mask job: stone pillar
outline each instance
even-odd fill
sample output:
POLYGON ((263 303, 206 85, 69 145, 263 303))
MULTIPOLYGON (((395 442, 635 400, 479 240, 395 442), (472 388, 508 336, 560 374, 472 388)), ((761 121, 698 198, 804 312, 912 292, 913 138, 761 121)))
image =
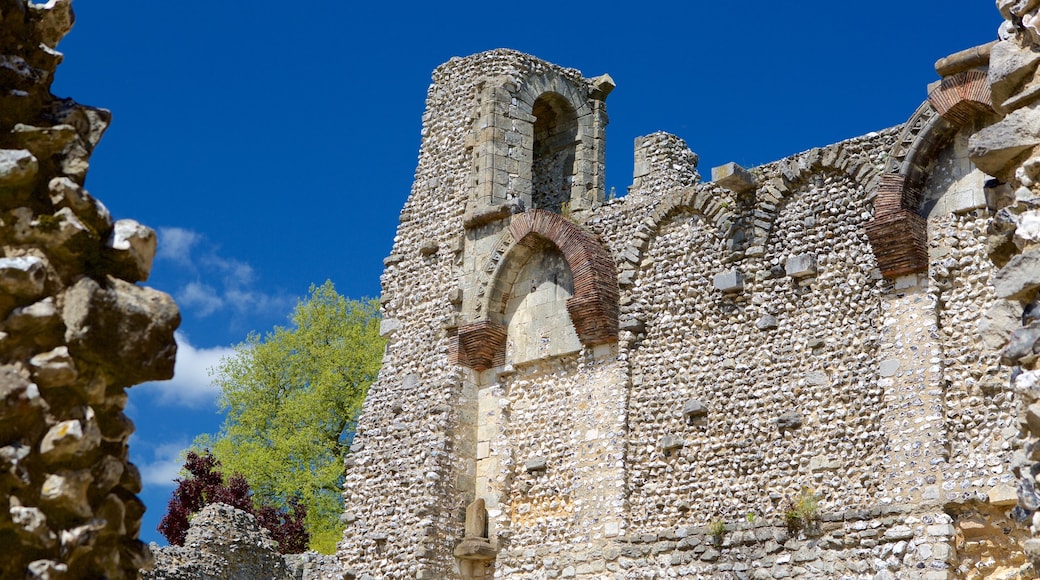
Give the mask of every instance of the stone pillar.
POLYGON ((463 580, 489 580, 493 575, 493 564, 497 552, 488 540, 488 516, 483 499, 476 499, 467 507, 465 526, 465 536, 461 543, 454 549, 454 554, 459 563, 460 574, 463 580))
POLYGON ((140 569, 152 565, 148 547, 137 539, 144 506, 135 494, 141 490, 141 474, 128 460, 127 442, 134 427, 124 412, 127 386, 172 377, 176 348, 173 333, 181 318, 170 296, 135 284, 148 276, 156 244, 155 232, 128 219, 113 223, 107 209, 84 189, 89 157, 108 125, 110 113, 50 95, 50 83, 62 55, 53 49, 73 24, 70 0, 31 4, 23 0, 4 0, 0 5, 0 93, 0 544, 3 554, 0 575, 6 578, 136 578, 140 569))

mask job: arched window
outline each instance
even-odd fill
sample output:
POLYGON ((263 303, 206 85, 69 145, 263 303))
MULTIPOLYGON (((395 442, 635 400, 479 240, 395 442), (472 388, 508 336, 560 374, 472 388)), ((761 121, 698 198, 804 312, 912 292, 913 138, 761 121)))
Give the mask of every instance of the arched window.
POLYGON ((575 157, 578 134, 578 125, 576 111, 563 97, 555 93, 545 93, 536 100, 532 108, 532 113, 535 118, 533 137, 532 180, 532 206, 536 209, 543 209, 557 213, 561 213, 565 204, 569 204, 574 180, 575 157))

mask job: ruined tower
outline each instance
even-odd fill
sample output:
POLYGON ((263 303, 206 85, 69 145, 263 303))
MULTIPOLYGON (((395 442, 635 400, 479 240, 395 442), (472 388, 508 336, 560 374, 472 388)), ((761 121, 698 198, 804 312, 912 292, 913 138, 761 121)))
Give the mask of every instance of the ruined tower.
POLYGON ((383 332, 389 340, 382 371, 365 404, 347 470, 345 532, 338 557, 359 575, 428 578, 629 578, 651 573, 684 577, 832 577, 893 574, 908 578, 946 578, 991 566, 1028 571, 1021 544, 1028 532, 1016 513, 1014 449, 1019 401, 1004 388, 1010 378, 996 351, 1008 343, 1005 328, 1018 312, 994 285, 984 231, 1007 198, 968 158, 968 137, 995 122, 984 56, 952 56, 908 123, 747 170, 727 163, 702 182, 694 153, 677 137, 660 132, 636 139, 634 181, 623 199, 604 199, 603 145, 610 77, 589 78, 516 52, 496 50, 450 61, 436 70, 428 93, 419 166, 383 276, 383 332))

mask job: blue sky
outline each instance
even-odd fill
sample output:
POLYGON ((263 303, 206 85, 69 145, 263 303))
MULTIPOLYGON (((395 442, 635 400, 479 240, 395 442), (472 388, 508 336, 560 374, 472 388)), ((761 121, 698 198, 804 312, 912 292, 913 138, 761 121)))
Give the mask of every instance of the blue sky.
POLYGON ((499 47, 518 49, 592 76, 609 73, 618 85, 608 100, 607 186, 623 193, 631 181, 633 139, 661 129, 681 136, 701 156, 700 172, 710 179, 710 168, 732 160, 747 167, 904 122, 925 97, 936 58, 994 39, 1000 18, 991 0, 879 0, 864 2, 746 0, 739 3, 690 1, 625 3, 351 2, 324 0, 296 3, 256 0, 245 2, 75 0, 76 25, 59 47, 66 56, 53 85, 54 94, 112 110, 115 120, 93 156, 87 186, 118 218, 133 218, 159 231, 160 247, 148 284, 175 296, 183 313, 176 379, 132 388, 129 413, 138 426, 130 450, 145 479, 143 540, 165 542, 155 530, 173 486, 179 452, 199 433, 216 431, 221 423, 207 370, 252 330, 263 332, 281 323, 310 284, 331 279, 341 293, 357 298, 378 295, 382 258, 389 254, 400 209, 409 192, 420 140, 421 116, 432 70, 447 59, 499 47))

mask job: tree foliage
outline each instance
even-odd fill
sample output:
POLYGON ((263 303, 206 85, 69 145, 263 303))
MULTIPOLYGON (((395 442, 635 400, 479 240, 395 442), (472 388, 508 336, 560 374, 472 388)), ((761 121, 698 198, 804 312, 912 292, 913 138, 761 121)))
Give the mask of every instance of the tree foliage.
POLYGON ((343 464, 364 397, 378 373, 385 342, 379 335, 378 301, 352 301, 337 294, 331 281, 319 286, 311 286, 309 298, 298 303, 290 317, 290 328, 276 327, 262 337, 254 332, 211 372, 221 391, 220 404, 227 417, 218 435, 199 437, 195 446, 211 448, 229 472, 245 474, 255 496, 272 505, 285 506, 296 496, 307 511, 306 526, 311 535, 311 549, 331 554, 341 536, 343 464))
POLYGON ((171 496, 166 513, 157 528, 172 545, 184 545, 190 517, 210 503, 224 503, 254 515, 261 526, 269 530, 273 539, 278 542, 280 553, 300 553, 306 549, 310 537, 303 526, 307 511, 294 496, 285 510, 265 503, 254 505, 248 483, 241 474, 236 473, 225 482, 222 472, 216 470, 221 464, 207 450, 201 456, 192 450, 187 453, 184 469, 188 476, 177 480, 178 485, 171 496))

